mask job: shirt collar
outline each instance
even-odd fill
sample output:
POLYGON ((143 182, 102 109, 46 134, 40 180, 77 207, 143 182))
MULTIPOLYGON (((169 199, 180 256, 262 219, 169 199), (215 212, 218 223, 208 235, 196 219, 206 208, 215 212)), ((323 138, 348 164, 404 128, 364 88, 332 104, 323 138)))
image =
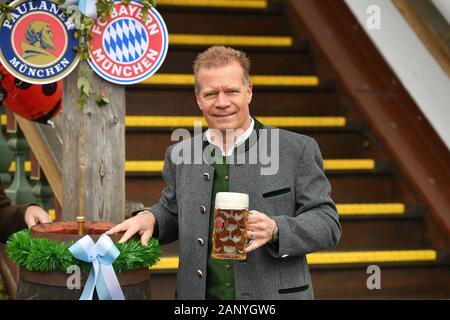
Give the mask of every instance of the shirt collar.
POLYGON ((213 142, 211 138, 211 133, 210 129, 206 130, 205 133, 204 133, 209 143, 219 147, 222 152, 222 154, 226 156, 230 156, 232 155, 235 148, 244 142, 249 138, 253 131, 255 122, 253 118, 251 118, 251 122, 249 127, 248 128, 243 134, 238 137, 234 143, 228 150, 227 154, 226 155, 222 147, 213 142))

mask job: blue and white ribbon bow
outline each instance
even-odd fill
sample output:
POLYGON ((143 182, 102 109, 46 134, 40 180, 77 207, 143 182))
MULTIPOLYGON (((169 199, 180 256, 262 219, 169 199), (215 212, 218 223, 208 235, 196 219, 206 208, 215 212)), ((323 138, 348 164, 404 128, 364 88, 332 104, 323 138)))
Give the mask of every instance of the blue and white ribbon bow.
POLYGON ((99 300, 125 300, 124 296, 116 275, 112 266, 112 264, 120 254, 120 253, 109 236, 103 233, 95 244, 91 237, 87 235, 72 245, 69 250, 75 258, 87 262, 92 263, 92 267, 88 278, 81 296, 79 300, 92 300, 94 291, 96 289, 99 300))
POLYGON ((66 8, 70 10, 76 10, 80 12, 86 16, 91 18, 95 20, 96 18, 97 20, 97 10, 96 6, 97 0, 66 0, 64 4, 60 6, 63 8, 66 8))

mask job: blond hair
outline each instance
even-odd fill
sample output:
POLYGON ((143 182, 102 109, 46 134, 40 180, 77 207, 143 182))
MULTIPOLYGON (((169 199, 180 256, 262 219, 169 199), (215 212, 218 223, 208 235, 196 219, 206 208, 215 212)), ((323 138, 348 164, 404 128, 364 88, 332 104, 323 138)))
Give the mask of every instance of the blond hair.
POLYGON ((194 62, 193 67, 195 79, 195 92, 198 93, 199 85, 197 80, 200 69, 203 68, 209 69, 210 68, 217 68, 224 67, 230 65, 235 62, 239 63, 243 70, 243 82, 247 85, 250 81, 250 60, 244 52, 229 47, 219 46, 213 46, 205 51, 199 54, 194 62))

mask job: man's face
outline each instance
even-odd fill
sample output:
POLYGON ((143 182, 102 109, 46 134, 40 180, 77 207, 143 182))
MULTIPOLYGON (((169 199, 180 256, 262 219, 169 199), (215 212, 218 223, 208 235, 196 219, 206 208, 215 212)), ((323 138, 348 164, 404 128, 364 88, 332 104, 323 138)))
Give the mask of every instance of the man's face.
POLYGON ((54 37, 53 33, 52 33, 49 25, 45 25, 42 31, 42 42, 46 48, 54 49, 55 48, 54 43, 54 37))
POLYGON ((200 69, 197 77, 198 91, 196 95, 198 104, 209 127, 210 128, 218 129, 223 132, 227 129, 240 129, 245 131, 248 127, 250 123, 249 105, 252 98, 252 87, 251 83, 245 85, 243 78, 243 68, 236 62, 227 66, 207 69, 203 68, 200 69))

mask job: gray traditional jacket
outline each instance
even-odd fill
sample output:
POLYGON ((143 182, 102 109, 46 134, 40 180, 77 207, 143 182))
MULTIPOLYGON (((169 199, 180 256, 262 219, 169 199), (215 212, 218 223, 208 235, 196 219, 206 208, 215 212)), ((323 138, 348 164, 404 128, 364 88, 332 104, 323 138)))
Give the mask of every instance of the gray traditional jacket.
MULTIPOLYGON (((271 216, 276 222, 279 228, 278 245, 268 244, 248 254, 246 261, 234 261, 236 299, 314 299, 310 274, 306 259, 306 254, 335 246, 339 240, 341 232, 337 211, 334 203, 330 196, 331 187, 323 171, 322 157, 317 144, 312 138, 280 129, 264 126, 258 142, 238 155, 245 157, 246 164, 234 157, 235 164, 229 165, 229 180, 230 192, 249 193, 250 210, 256 210, 271 216), (268 159, 272 159, 270 166, 268 159)), ((206 156, 199 164, 188 164, 187 162, 201 159, 203 135, 198 135, 192 139, 183 141, 168 148, 166 153, 163 174, 166 184, 159 202, 150 209, 157 219, 159 238, 162 245, 179 239, 179 267, 177 277, 177 299, 205 299, 205 295, 211 199, 214 170, 206 156)))

